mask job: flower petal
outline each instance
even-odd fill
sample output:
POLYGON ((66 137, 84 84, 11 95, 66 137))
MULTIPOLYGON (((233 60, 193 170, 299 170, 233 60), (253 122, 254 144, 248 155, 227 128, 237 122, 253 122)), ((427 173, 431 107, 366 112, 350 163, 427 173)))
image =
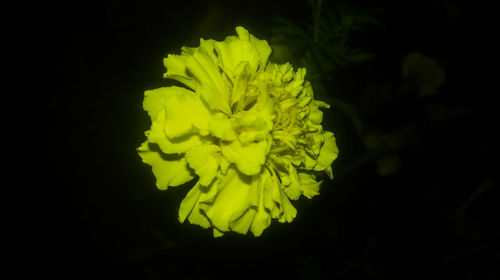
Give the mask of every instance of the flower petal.
POLYGON ((322 182, 322 181, 317 182, 315 179, 314 175, 308 173, 300 172, 299 171, 298 175, 300 182, 303 195, 310 199, 315 196, 319 194, 319 189, 322 182))
POLYGON ((289 164, 289 168, 288 170, 289 172, 290 184, 284 188, 284 190, 288 197, 293 200, 297 200, 300 196, 302 193, 302 189, 296 169, 294 168, 292 164, 289 164))
POLYGON ((165 190, 170 186, 179 186, 195 178, 188 168, 187 163, 184 157, 167 155, 153 149, 150 144, 146 141, 138 148, 138 152, 144 162, 152 167, 152 171, 156 178, 156 184, 159 189, 165 190))
POLYGON ((286 222, 290 223, 296 216, 297 212, 296 208, 292 205, 290 201, 284 192, 281 192, 281 198, 282 202, 281 207, 281 215, 278 221, 282 223, 286 222))
POLYGON ((215 238, 220 237, 224 235, 224 233, 220 231, 216 228, 214 226, 213 231, 213 235, 215 238))
POLYGON ((221 146, 221 150, 224 157, 231 163, 235 163, 239 171, 246 175, 254 175, 259 173, 263 164, 265 163, 266 158, 266 154, 268 146, 267 140, 263 140, 259 142, 253 142, 246 145, 242 145, 240 141, 236 140, 229 143, 222 142, 221 146))
POLYGON ((237 139, 237 135, 232 126, 231 121, 226 115, 220 112, 216 112, 218 113, 213 114, 208 121, 208 129, 210 134, 222 140, 227 141, 232 141, 237 139))
POLYGON ((242 234, 246 234, 250 228, 253 224, 256 213, 255 209, 249 208, 248 208, 246 212, 240 217, 237 219, 233 221, 231 221, 229 226, 232 231, 242 234))
POLYGON ((309 116, 309 120, 314 124, 321 124, 321 123, 323 119, 323 112, 320 110, 315 106, 311 106, 309 116))
MULTIPOLYGON (((264 199, 263 203, 265 208, 272 213, 272 210, 277 208, 278 211, 278 207, 281 203, 281 186, 280 182, 275 173, 271 169, 271 173, 263 172, 262 178, 264 186, 264 195, 263 199, 264 199)), ((277 218, 279 216, 273 216, 273 218, 277 218)))
POLYGON ((230 88, 226 81, 222 77, 217 65, 213 62, 207 50, 200 49, 191 56, 186 61, 187 68, 192 75, 200 82, 200 86, 196 90, 207 103, 210 108, 214 110, 219 110, 228 114, 232 113, 229 106, 230 98, 230 88))
POLYGON ((271 224, 271 216, 263 209, 259 209, 255 215, 250 229, 254 235, 255 236, 257 237, 261 235, 266 228, 271 224))
POLYGON ((213 184, 207 187, 201 186, 200 184, 196 184, 193 188, 188 194, 185 199, 187 201, 182 202, 179 214, 179 219, 184 218, 187 214, 187 218, 190 223, 193 224, 199 225, 204 228, 208 228, 212 226, 212 224, 206 215, 205 212, 209 206, 209 205, 203 202, 212 200, 216 193, 217 187, 213 184), (196 199, 194 206, 192 206, 192 201, 196 199))
POLYGON ((265 202, 266 188, 268 184, 269 173, 265 170, 260 177, 259 182, 256 188, 258 196, 257 207, 257 212, 252 223, 250 228, 252 232, 256 237, 260 236, 265 229, 270 225, 271 221, 271 217, 265 208, 265 202), (267 174, 268 176, 263 175, 267 174))
POLYGON ((296 96, 302 91, 304 82, 304 78, 306 73, 306 69, 304 68, 299 68, 294 74, 294 78, 291 82, 286 85, 285 90, 291 93, 291 95, 295 97, 296 96))
POLYGON ((336 144, 336 140, 332 132, 325 131, 324 136, 324 141, 319 153, 316 166, 314 168, 315 171, 322 171, 328 168, 337 157, 339 152, 338 148, 336 144))
POLYGON ((302 158, 302 162, 304 166, 304 169, 308 170, 312 170, 316 164, 316 160, 305 150, 301 150, 300 153, 302 158))
POLYGON ((199 183, 204 186, 208 186, 213 180, 217 174, 219 166, 220 150, 219 146, 213 145, 201 145, 192 147, 185 155, 187 161, 189 165, 199 177, 199 183))
POLYGON ((242 143, 248 143, 254 141, 259 141, 265 139, 273 127, 273 121, 275 117, 274 108, 274 104, 271 98, 265 94, 259 95, 259 97, 255 105, 249 111, 241 111, 233 115, 233 126, 239 134, 239 138, 242 143))
POLYGON ((205 135, 208 133, 208 120, 210 116, 210 112, 205 106, 198 95, 190 91, 184 89, 184 94, 180 95, 174 95, 167 97, 165 101, 166 113, 165 125, 164 129, 167 136, 171 139, 185 135, 198 129, 200 134, 205 135))
POLYGON ((191 147, 196 146, 201 144, 201 140, 199 135, 192 133, 181 136, 172 140, 166 137, 164 129, 166 124, 166 113, 164 109, 161 109, 157 115, 157 119, 152 123, 151 130, 146 133, 149 142, 157 144, 163 152, 169 154, 180 153, 184 153, 190 149, 191 147))
POLYGON ((265 67, 268 61, 270 55, 272 51, 270 46, 266 40, 261 40, 250 34, 250 41, 254 46, 256 48, 260 55, 260 69, 265 69, 265 67))
POLYGON ((224 112, 226 115, 230 115, 231 111, 228 98, 214 87, 207 84, 203 84, 197 91, 201 96, 211 110, 224 112))
POLYGON ((269 62, 264 70, 272 76, 269 78, 281 85, 288 82, 294 77, 293 68, 291 64, 290 63, 278 64, 269 62))
POLYGON ((226 38, 223 42, 215 42, 215 48, 219 56, 223 68, 233 73, 240 62, 244 61, 248 61, 249 65, 254 73, 259 67, 264 67, 270 54, 269 45, 254 37, 250 38, 248 31, 242 27, 237 27, 236 30, 238 37, 230 36, 226 38))
POLYGON ((226 176, 221 179, 218 188, 218 193, 212 205, 208 207, 206 214, 212 223, 214 227, 221 231, 228 231, 230 223, 242 217, 243 214, 248 210, 249 206, 248 196, 251 189, 256 184, 256 180, 252 180, 252 176, 246 176, 240 173, 235 168, 230 168, 226 176))
POLYGON ((158 112, 164 108, 166 104, 166 100, 171 96, 182 95, 186 94, 186 89, 180 87, 174 86, 169 87, 163 87, 152 90, 145 91, 145 95, 143 103, 143 107, 148 113, 151 119, 156 121, 158 112))
POLYGON ((225 69, 225 73, 230 72, 228 78, 231 80, 232 86, 233 84, 230 99, 230 105, 232 109, 233 107, 233 112, 238 110, 238 106, 234 106, 235 104, 240 102, 246 95, 248 90, 248 83, 251 76, 252 72, 249 66, 248 61, 241 61, 232 72, 225 69))
POLYGON ((163 61, 164 65, 167 70, 164 74, 164 78, 168 78, 176 80, 185 85, 193 90, 195 90, 199 87, 199 83, 192 75, 188 75, 187 67, 186 62, 191 55, 185 54, 178 55, 170 54, 163 61))
POLYGON ((229 87, 222 78, 221 72, 219 71, 218 66, 212 59, 213 52, 213 48, 200 48, 190 56, 186 61, 187 69, 192 76, 203 85, 210 85, 214 88, 218 90, 220 94, 228 100, 229 96, 229 87))
POLYGON ((204 205, 203 204, 197 203, 189 215, 187 219, 192 224, 198 225, 204 228, 208 228, 212 226, 211 222, 210 221, 206 216, 204 213, 203 209, 200 207, 204 205))
POLYGON ((183 223, 188 216, 190 215, 198 200, 201 194, 201 192, 198 183, 187 193, 186 197, 185 197, 182 201, 180 205, 178 219, 180 223, 183 223))

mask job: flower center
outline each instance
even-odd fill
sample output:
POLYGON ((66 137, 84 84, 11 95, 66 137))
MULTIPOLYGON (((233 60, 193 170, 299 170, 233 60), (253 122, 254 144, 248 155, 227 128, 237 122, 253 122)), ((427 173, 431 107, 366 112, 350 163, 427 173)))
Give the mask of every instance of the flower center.
POLYGON ((286 87, 293 81, 283 82, 279 79, 273 79, 270 73, 266 72, 259 72, 256 76, 249 84, 249 91, 260 91, 260 96, 269 96, 274 108, 273 128, 270 132, 272 139, 271 154, 282 155, 287 154, 296 156, 299 151, 297 145, 306 144, 305 138, 307 130, 307 125, 305 121, 308 112, 307 105, 310 99, 299 96, 294 96, 286 87))

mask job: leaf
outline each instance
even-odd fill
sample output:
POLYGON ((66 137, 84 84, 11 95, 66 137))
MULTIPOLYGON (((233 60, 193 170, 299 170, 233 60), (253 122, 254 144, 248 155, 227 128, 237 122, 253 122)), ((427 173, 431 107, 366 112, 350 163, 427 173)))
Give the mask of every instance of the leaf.
POLYGON ((348 59, 350 62, 354 62, 358 63, 374 59, 375 57, 376 56, 372 53, 359 48, 351 51, 348 56, 348 59))

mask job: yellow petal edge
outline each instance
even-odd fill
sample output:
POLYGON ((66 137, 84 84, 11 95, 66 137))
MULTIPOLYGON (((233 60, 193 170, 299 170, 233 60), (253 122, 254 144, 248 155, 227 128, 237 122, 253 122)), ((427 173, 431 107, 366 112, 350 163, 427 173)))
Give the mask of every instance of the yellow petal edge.
POLYGON ((311 198, 319 194, 321 182, 316 179, 320 172, 325 172, 332 180, 333 176, 331 165, 338 155, 339 150, 333 133, 323 130, 321 123, 323 119, 321 108, 330 108, 327 103, 314 99, 312 87, 305 77, 306 71, 303 67, 296 70, 289 64, 276 64, 268 61, 272 50, 267 41, 258 39, 239 25, 236 29, 237 36, 228 36, 223 42, 200 39, 200 47, 183 47, 180 54, 170 54, 163 61, 167 70, 163 77, 180 82, 185 87, 171 86, 146 91, 143 104, 152 122, 151 129, 145 132, 147 139, 137 150, 143 162, 151 166, 158 188, 162 190, 182 185, 194 179, 198 179, 181 203, 178 218, 182 224, 185 220, 205 228, 212 228, 215 238, 231 231, 246 235, 249 231, 259 237, 274 219, 281 223, 291 223, 298 213, 291 201, 303 196, 311 198))

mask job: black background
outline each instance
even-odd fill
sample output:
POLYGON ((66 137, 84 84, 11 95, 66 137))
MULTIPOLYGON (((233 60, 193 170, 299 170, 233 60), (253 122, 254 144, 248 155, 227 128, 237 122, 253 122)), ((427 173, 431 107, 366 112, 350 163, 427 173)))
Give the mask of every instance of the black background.
MULTIPOLYGON (((22 75, 13 92, 14 108, 11 118, 16 120, 6 151, 14 170, 7 178, 8 231, 7 246, 8 265, 18 279, 47 275, 56 278, 75 279, 93 277, 148 279, 240 278, 347 279, 499 279, 498 182, 498 143, 493 137, 499 125, 494 121, 497 106, 491 99, 497 94, 494 73, 498 49, 491 43, 498 34, 495 23, 499 15, 493 8, 474 1, 379 1, 369 4, 353 2, 354 7, 375 7, 382 11, 378 17, 385 27, 363 34, 363 46, 377 55, 373 61, 338 70, 338 88, 347 89, 337 97, 359 107, 366 75, 372 80, 397 85, 401 83, 401 61, 409 52, 419 51, 437 59, 446 71, 447 79, 439 94, 430 100, 408 97, 390 99, 375 114, 362 115, 367 131, 391 131, 410 123, 413 128, 409 143, 397 151, 402 163, 396 175, 380 176, 376 171, 376 160, 368 161, 323 184, 321 195, 311 200, 301 199, 295 204, 299 214, 292 224, 273 223, 260 238, 230 234, 214 240, 210 231, 177 222, 178 205, 190 187, 172 188, 165 192, 156 190, 152 173, 135 152, 150 124, 142 106, 143 90, 164 86, 162 58, 185 45, 196 46, 200 37, 221 40, 234 32, 234 26, 243 25, 259 38, 269 39, 273 16, 286 17, 301 26, 310 20, 310 9, 304 2, 254 0, 237 2, 223 1, 103 1, 98 3, 82 2, 25 2, 22 7, 22 48, 14 52, 23 62, 18 68, 22 75), (438 125, 429 120, 425 105, 430 102, 446 109, 463 108, 470 113, 449 119, 438 125)), ((336 133, 341 156, 333 165, 334 170, 346 170, 367 152, 346 115, 336 109, 325 115, 324 125, 336 133)))

